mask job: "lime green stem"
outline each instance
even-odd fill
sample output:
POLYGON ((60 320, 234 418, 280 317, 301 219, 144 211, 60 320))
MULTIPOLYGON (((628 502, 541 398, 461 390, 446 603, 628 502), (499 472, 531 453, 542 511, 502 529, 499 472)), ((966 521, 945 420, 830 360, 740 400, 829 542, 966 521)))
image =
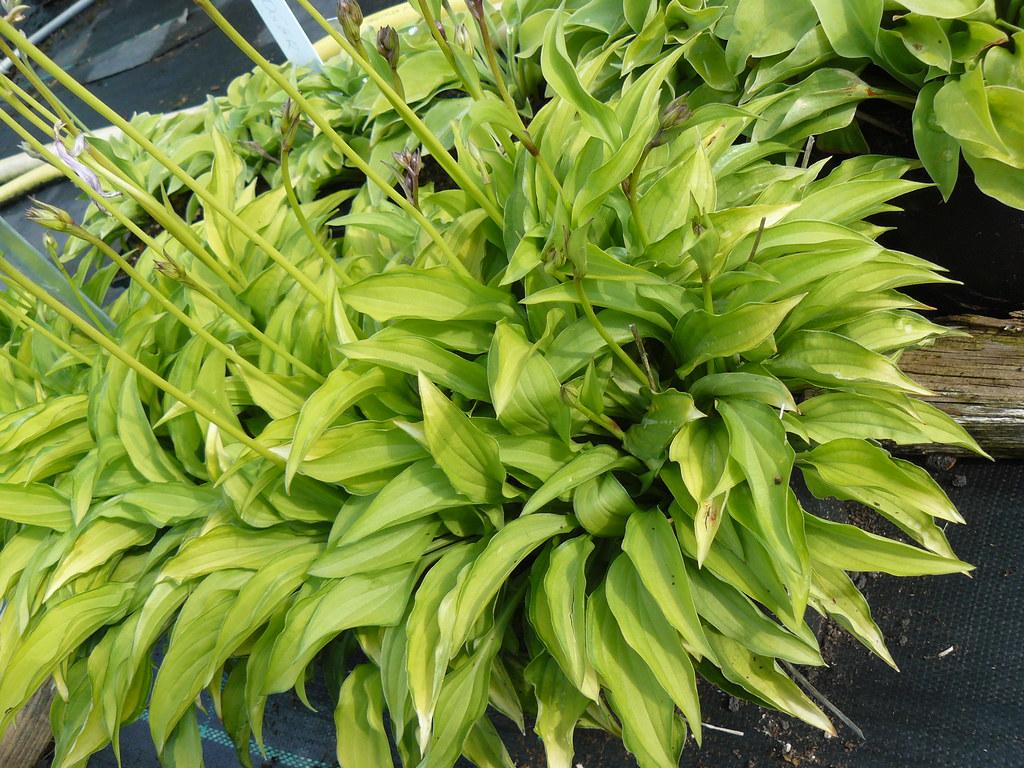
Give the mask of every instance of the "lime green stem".
MULTIPOLYGON (((45 160, 63 172, 65 176, 95 203, 110 214, 147 245, 159 251, 155 241, 117 207, 69 170, 61 160, 6 112, 0 110, 0 121, 5 123, 45 160)), ((147 194, 139 190, 138 202, 146 210, 179 241, 220 277, 234 291, 240 291, 242 286, 228 274, 218 262, 208 255, 204 258, 205 251, 190 228, 178 218, 169 219, 165 208, 157 203, 147 194)), ((104 178, 111 178, 131 194, 138 189, 120 177, 104 172, 104 178)), ((106 171, 106 165, 101 164, 101 172, 106 171)))
MULTIPOLYGON (((374 82, 405 123, 421 141, 424 146, 456 184, 479 204, 488 215, 499 227, 503 227, 503 215, 498 207, 468 175, 428 127, 371 64, 354 49, 344 36, 333 27, 311 4, 308 0, 297 1, 325 31, 356 63, 374 82)), ((210 0, 195 0, 205 9, 210 6, 210 0)))
MULTIPOLYGON (((290 353, 287 349, 258 329, 227 302, 214 292, 194 283, 192 287, 202 294, 266 346, 289 361, 298 369, 318 381, 324 380, 321 375, 290 353)), ((103 208, 157 254, 162 251, 158 243, 120 210, 75 176, 69 175, 70 180, 74 183, 99 206, 103 208)), ((40 143, 25 133, 20 133, 33 148, 49 162, 57 165, 58 159, 40 143)), ((0 112, 0 120, 5 119, 5 113, 0 112)))
POLYGON ((44 99, 49 103, 59 120, 69 126, 77 128, 79 124, 74 117, 51 90, 46 85, 34 70, 23 58, 16 56, 6 41, 0 38, 0 50, 15 66, 44 99))
POLYGON ((621 440, 625 438, 625 432, 612 420, 606 416, 597 414, 579 401, 578 397, 569 394, 571 405, 585 417, 593 423, 601 427, 617 438, 621 440))
POLYGON ((34 331, 39 333, 56 346, 82 363, 91 367, 93 363, 87 356, 64 340, 59 338, 54 332, 34 320, 25 313, 21 313, 0 300, 0 311, 7 315, 13 322, 21 324, 34 331))
MULTIPOLYGON (((0 18, 0 32, 38 63, 41 68, 88 106, 122 130, 124 134, 148 152, 155 160, 166 168, 198 197, 204 203, 221 215, 238 231, 266 253, 308 292, 324 305, 328 305, 328 297, 316 284, 261 235, 248 225, 227 205, 194 179, 152 142, 135 129, 132 125, 66 73, 6 20, 0 18)), ((205 8, 209 7, 207 0, 196 0, 205 8)))
MULTIPOLYGON (((207 0, 195 0, 229 39, 283 90, 303 113, 310 118, 344 156, 373 183, 383 190, 389 198, 416 220, 438 246, 453 269, 464 276, 469 276, 469 272, 445 241, 434 225, 414 206, 401 195, 350 146, 334 129, 331 125, 301 94, 275 66, 271 64, 255 50, 207 0)), ((350 44, 339 34, 340 39, 351 49, 350 44)))
POLYGON ((465 77, 457 64, 449 42, 442 36, 429 4, 429 0, 417 0, 416 4, 433 39, 442 52, 452 70, 458 74, 466 90, 475 101, 481 99, 483 95, 478 86, 465 77))
POLYGON ((15 369, 20 371, 24 375, 38 382, 42 382, 42 378, 40 374, 19 360, 4 347, 0 347, 0 356, 7 360, 15 369))
POLYGON ((248 435, 237 425, 220 417, 217 413, 163 378, 58 301, 41 288, 24 279, 6 260, 0 259, 0 266, 9 279, 37 300, 45 304, 110 354, 144 379, 222 430, 264 458, 278 465, 284 465, 284 459, 248 435))
POLYGON ((279 166, 281 175, 281 180, 290 207, 301 228, 314 249, 324 262, 326 268, 335 270, 339 277, 344 277, 335 259, 330 255, 320 239, 314 231, 307 218, 303 212, 292 181, 290 171, 290 151, 284 147, 280 154, 279 166))
POLYGON ((600 321, 596 314, 583 286, 581 278, 575 277, 574 281, 579 298, 585 314, 591 324, 613 353, 643 386, 649 386, 648 378, 642 369, 637 365, 614 339, 600 321))
POLYGON ((68 234, 90 244, 104 254, 172 316, 187 328, 221 353, 283 396, 287 400, 295 398, 293 393, 257 366, 253 364, 229 345, 220 340, 163 294, 161 290, 136 269, 105 241, 81 227, 69 228, 68 234))

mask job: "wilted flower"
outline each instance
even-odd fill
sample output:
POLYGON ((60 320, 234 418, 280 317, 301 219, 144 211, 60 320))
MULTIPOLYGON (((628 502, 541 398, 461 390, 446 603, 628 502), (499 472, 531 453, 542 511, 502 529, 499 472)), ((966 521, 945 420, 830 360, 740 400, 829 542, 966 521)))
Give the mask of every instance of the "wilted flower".
POLYGON ((282 135, 282 151, 290 151, 293 146, 298 128, 300 124, 302 113, 290 98, 285 101, 283 106, 281 127, 282 135))
POLYGON ((104 191, 95 172, 76 159, 85 150, 85 135, 80 133, 76 138, 72 150, 68 151, 63 142, 61 135, 64 123, 58 121, 54 126, 54 150, 61 161, 71 168, 75 175, 101 196, 107 198, 119 197, 120 193, 115 191, 110 192, 104 191))

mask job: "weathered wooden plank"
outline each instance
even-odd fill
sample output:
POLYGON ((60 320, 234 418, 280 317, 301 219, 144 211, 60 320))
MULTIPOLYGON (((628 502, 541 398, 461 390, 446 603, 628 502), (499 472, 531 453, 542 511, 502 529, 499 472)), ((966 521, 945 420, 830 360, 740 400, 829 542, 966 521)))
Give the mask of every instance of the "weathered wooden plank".
POLYGON ((46 684, 33 696, 19 714, 0 742, 0 765, 4 768, 35 768, 48 749, 52 741, 52 736, 49 717, 51 704, 54 694, 52 685, 46 684))
POLYGON ((948 318, 948 323, 969 332, 971 337, 939 339, 933 347, 905 352, 900 362, 901 368, 916 381, 938 394, 929 400, 961 423, 990 454, 1003 457, 1024 456, 1024 319, 1000 319, 968 315, 948 318))

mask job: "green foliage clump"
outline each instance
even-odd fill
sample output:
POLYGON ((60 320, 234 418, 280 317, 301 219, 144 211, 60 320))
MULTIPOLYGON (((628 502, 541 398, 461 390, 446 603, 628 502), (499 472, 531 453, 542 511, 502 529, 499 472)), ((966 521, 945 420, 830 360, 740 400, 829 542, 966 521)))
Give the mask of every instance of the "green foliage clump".
MULTIPOLYGON (((35 212, 40 223, 70 233, 82 262, 70 284, 111 318, 112 330, 67 307, 1 259, 11 290, 0 296, 7 329, 0 370, 0 504, 4 543, 0 558, 0 711, 4 726, 45 680, 57 680, 55 766, 80 766, 145 710, 164 765, 201 765, 195 698, 208 689, 245 765, 269 695, 303 688, 319 662, 337 698, 338 760, 347 768, 392 765, 389 735, 404 766, 510 765, 487 707, 522 725, 530 717, 555 768, 572 766, 574 728, 595 727, 619 735, 644 768, 676 766, 688 730, 701 739, 697 678, 832 732, 827 715, 793 682, 790 666, 823 664, 807 609, 834 619, 883 660, 894 663, 849 572, 874 570, 901 576, 966 572, 938 524, 963 520, 925 471, 889 454, 879 443, 978 445, 897 368, 900 352, 944 334, 900 288, 946 279, 927 261, 882 247, 870 218, 919 185, 902 179, 911 163, 878 155, 810 164, 798 148, 833 107, 809 107, 804 128, 781 140, 757 136, 786 93, 749 97, 741 107, 691 94, 692 39, 662 39, 637 60, 640 35, 594 46, 592 30, 617 24, 594 3, 569 9, 527 0, 450 16, 423 2, 426 20, 378 55, 370 33, 336 37, 346 56, 317 76, 267 65, 199 114, 123 123, 127 139, 82 153, 102 188, 66 169, 97 206, 81 226, 54 209, 35 212), (892 539, 808 512, 792 487, 800 478, 813 495, 863 502, 901 533, 892 539), (110 284, 127 276, 127 290, 108 302, 110 284)), ((3 20, 0 33, 81 98, 91 98, 3 20)), ((61 164, 20 122, 4 120, 56 164, 61 164)), ((663 11, 704 18, 676 1, 663 11)), ((219 26, 234 34, 207 0, 200 2, 219 26)), ((42 85, 48 111, 64 109, 42 85)))

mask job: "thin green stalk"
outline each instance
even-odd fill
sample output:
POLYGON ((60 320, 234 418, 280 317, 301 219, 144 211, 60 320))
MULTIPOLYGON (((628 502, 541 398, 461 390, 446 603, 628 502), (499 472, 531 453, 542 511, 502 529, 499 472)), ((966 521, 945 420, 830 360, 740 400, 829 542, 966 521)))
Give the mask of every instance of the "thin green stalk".
MULTIPOLYGON (((234 308, 215 293, 202 286, 193 283, 192 287, 197 290, 266 346, 289 361, 304 373, 319 381, 323 380, 322 376, 292 354, 277 342, 261 331, 234 308)), ((120 210, 86 184, 76 177, 69 177, 84 193, 92 198, 94 202, 113 216, 148 247, 157 253, 162 252, 159 244, 120 210)), ((32 147, 51 163, 56 163, 57 158, 37 142, 33 142, 32 147)), ((0 112, 0 121, 4 118, 5 113, 0 112)))
POLYGON ((36 114, 33 107, 28 107, 22 104, 17 95, 12 89, 8 89, 0 92, 0 96, 3 100, 37 128, 43 135, 49 136, 53 134, 53 123, 48 124, 47 122, 36 114))
POLYGON ((281 149, 279 164, 282 185, 285 190, 288 202, 300 226, 316 252, 323 260, 327 268, 332 269, 342 278, 343 274, 339 269, 336 260, 332 257, 314 231, 302 210, 290 174, 290 151, 286 148, 281 149))
POLYGON ((563 388, 563 395, 570 401, 570 405, 577 410, 585 417, 593 423, 601 427, 617 438, 621 440, 625 438, 625 432, 612 420, 608 416, 597 414, 579 401, 578 397, 570 393, 569 390, 563 388))
POLYGON ((67 230, 69 235, 85 241, 103 253, 170 314, 187 328, 251 374, 279 392, 285 399, 295 398, 293 393, 257 366, 253 364, 229 345, 220 340, 163 294, 161 290, 151 282, 105 241, 81 227, 75 226, 67 230))
MULTIPOLYGON (((293 264, 272 244, 240 218, 232 209, 201 185, 155 145, 118 114, 66 73, 6 20, 0 18, 0 32, 36 61, 39 66, 88 106, 122 130, 124 134, 148 152, 155 160, 166 168, 198 197, 204 203, 221 215, 238 231, 266 253, 308 292, 324 305, 328 306, 328 297, 312 280, 293 264)), ((205 8, 212 8, 206 0, 196 0, 205 8)))
POLYGON ((13 367, 19 370, 22 374, 27 376, 38 382, 42 382, 42 378, 39 373, 23 363, 19 360, 4 347, 0 347, 0 356, 7 360, 13 367))
POLYGON ((60 118, 52 112, 44 105, 23 89, 12 79, 5 74, 0 77, 0 84, 13 92, 21 100, 26 103, 52 125, 60 121, 60 118))
MULTIPOLYGON (((503 216, 499 208, 465 172, 429 128, 399 96, 387 81, 365 58, 361 57, 346 39, 312 5, 308 0, 297 0, 310 15, 338 44, 374 82, 402 119, 456 184, 479 204, 492 220, 502 228, 503 216)), ((205 9, 212 8, 210 0, 195 0, 205 9)))
MULTIPOLYGON (((0 120, 20 136, 29 146, 54 167, 62 169, 67 178, 96 203, 100 207, 105 210, 149 246, 156 248, 155 241, 122 212, 118 206, 114 205, 71 172, 60 159, 7 113, 0 109, 0 120)), ((225 282, 230 289, 236 292, 241 291, 243 286, 226 272, 221 264, 207 253, 189 226, 176 216, 170 218, 166 209, 157 203, 146 193, 140 192, 139 203, 162 226, 225 282), (157 207, 152 209, 150 202, 157 207)), ((113 181, 131 194, 138 188, 120 177, 105 172, 104 177, 113 181)), ((107 169, 104 164, 100 169, 103 173, 107 169)))
POLYGON ((224 432, 269 461, 281 466, 285 463, 284 459, 248 435, 237 425, 225 419, 208 407, 166 380, 123 349, 115 342, 109 339, 72 311, 37 286, 26 280, 6 261, 0 258, 0 268, 11 280, 36 299, 45 304, 105 350, 109 354, 123 363, 147 381, 219 428, 224 432))
POLYGON ((184 284, 186 288, 197 292, 220 309, 263 345, 286 360, 304 374, 318 382, 324 381, 324 376, 299 359, 282 345, 257 327, 228 302, 207 287, 195 281, 190 281, 184 284))
POLYGON ((499 64, 490 31, 486 11, 477 21, 486 58, 497 88, 500 97, 525 133, 527 130, 516 105, 510 94, 504 79, 504 74, 499 64))
POLYGON ((443 37, 437 25, 437 21, 434 17, 428 0, 417 0, 416 4, 433 39, 442 52, 452 70, 458 73, 466 90, 475 101, 481 99, 483 95, 478 86, 462 75, 450 46, 450 42, 443 37))
POLYGON ((84 364, 91 367, 94 363, 86 355, 56 335, 53 331, 32 319, 27 313, 20 313, 2 301, 0 301, 0 311, 7 315, 13 322, 24 325, 30 329, 39 333, 61 349, 84 364))
POLYGON ((636 362, 632 360, 610 334, 597 317, 592 304, 587 296, 580 277, 575 277, 574 281, 579 298, 585 314, 591 324, 612 351, 640 383, 644 386, 648 386, 649 382, 645 373, 636 362))
MULTIPOLYGON (((306 114, 348 160, 405 212, 412 216, 436 244, 452 268, 464 276, 469 276, 469 272, 430 221, 376 171, 336 132, 331 124, 316 110, 309 103, 281 72, 279 68, 271 64, 254 49, 207 0, 195 0, 229 39, 282 89, 302 112, 306 114)), ((345 45, 351 48, 347 40, 341 37, 345 45)))
POLYGON ((48 86, 43 81, 34 70, 22 57, 16 56, 13 50, 1 36, 0 38, 0 51, 8 58, 50 106, 62 122, 77 129, 80 124, 48 86))
POLYGON ((626 194, 631 214, 642 246, 645 251, 650 245, 648 233, 640 215, 638 200, 638 188, 643 167, 652 147, 649 143, 644 149, 628 180, 626 194))

